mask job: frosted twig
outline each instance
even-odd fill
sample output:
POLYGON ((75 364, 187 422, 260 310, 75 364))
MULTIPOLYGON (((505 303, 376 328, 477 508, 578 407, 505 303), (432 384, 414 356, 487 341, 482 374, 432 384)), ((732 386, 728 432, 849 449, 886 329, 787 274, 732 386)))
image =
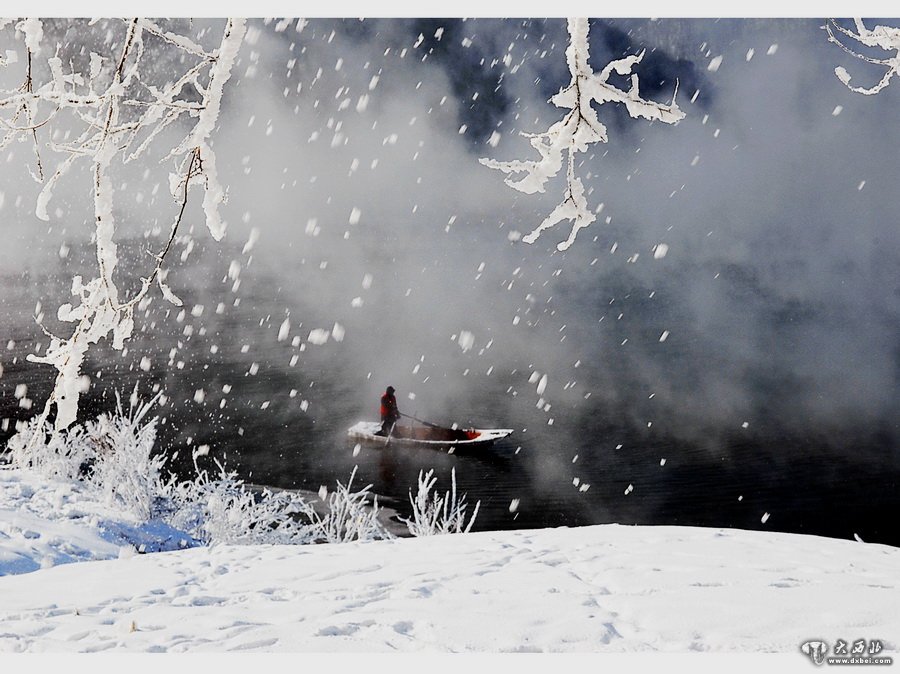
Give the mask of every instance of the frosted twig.
POLYGON ((532 146, 541 156, 541 160, 521 161, 499 161, 483 157, 479 162, 508 175, 503 181, 511 187, 526 194, 543 192, 547 181, 557 175, 562 167, 563 154, 567 154, 566 189, 564 199, 539 226, 522 239, 529 244, 535 242, 542 232, 566 220, 574 222, 568 239, 557 244, 557 250, 564 251, 571 246, 579 230, 591 224, 597 218, 588 207, 583 184, 574 172, 574 158, 577 153, 585 152, 590 144, 608 142, 607 129, 600 121, 592 104, 615 102, 624 104, 630 116, 674 124, 685 117, 675 102, 677 82, 671 103, 667 105, 640 98, 638 76, 631 71, 642 59, 645 52, 610 62, 598 75, 589 66, 588 19, 568 19, 567 24, 570 40, 566 55, 571 77, 570 83, 550 99, 553 105, 571 110, 544 133, 523 135, 529 138, 532 146), (630 75, 631 87, 626 92, 608 82, 613 72, 623 76, 630 75))
POLYGON ((412 519, 400 518, 407 526, 410 533, 415 537, 469 532, 477 516, 480 506, 480 500, 476 504, 473 512, 466 525, 466 495, 458 497, 456 490, 455 467, 451 471, 451 490, 442 495, 431 492, 436 482, 433 469, 424 474, 421 470, 418 476, 418 489, 415 497, 410 493, 409 498, 412 509, 412 519))
POLYGON ((311 522, 317 539, 329 543, 347 542, 357 540, 361 541, 392 538, 391 534, 387 531, 378 519, 379 507, 375 496, 371 508, 368 504, 368 499, 372 485, 370 484, 358 491, 352 491, 352 484, 358 468, 355 466, 346 485, 338 482, 337 488, 328 495, 326 503, 329 509, 323 516, 311 511, 311 522))
POLYGON ((26 40, 26 69, 24 82, 12 96, 7 105, 15 105, 15 113, 10 121, 0 117, 0 124, 7 128, 8 132, 0 142, 0 149, 4 148, 20 135, 29 134, 32 138, 37 170, 37 174, 31 173, 37 182, 42 182, 44 178, 43 168, 37 134, 37 130, 49 122, 55 116, 56 110, 52 111, 43 122, 36 122, 32 105, 33 85, 32 68, 33 54, 30 46, 35 44, 34 39, 26 40), (24 126, 18 126, 17 121, 21 115, 24 119, 24 126))
POLYGON ((844 51, 855 58, 887 69, 880 81, 875 85, 868 88, 851 85, 851 77, 847 70, 841 66, 835 67, 835 73, 839 80, 852 91, 866 95, 875 95, 887 86, 895 75, 900 75, 900 28, 878 25, 873 29, 867 29, 860 17, 854 20, 856 32, 842 26, 834 19, 828 19, 823 27, 827 31, 829 41, 837 45, 844 51), (843 39, 853 40, 866 47, 875 48, 894 53, 891 57, 881 59, 867 56, 850 47, 843 39))
POLYGON ((215 57, 208 53, 201 47, 184 35, 179 35, 162 29, 154 22, 148 19, 137 19, 144 30, 160 37, 173 45, 186 52, 204 59, 211 59, 215 57))

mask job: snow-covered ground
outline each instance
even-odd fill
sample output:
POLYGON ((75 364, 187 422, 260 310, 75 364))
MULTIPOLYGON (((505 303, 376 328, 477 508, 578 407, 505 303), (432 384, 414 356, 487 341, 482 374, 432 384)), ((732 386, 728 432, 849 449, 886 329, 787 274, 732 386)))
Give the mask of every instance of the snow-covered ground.
POLYGON ((800 535, 682 527, 598 526, 484 533, 332 545, 200 547, 139 555, 127 541, 146 540, 149 548, 178 547, 177 533, 116 521, 115 513, 81 500, 76 485, 55 483, 19 470, 0 469, 0 574, 0 652, 279 653, 296 651, 327 652, 511 653, 515 652, 789 654, 794 666, 813 666, 798 649, 808 639, 882 640, 885 655, 895 654, 900 640, 900 548, 800 535))

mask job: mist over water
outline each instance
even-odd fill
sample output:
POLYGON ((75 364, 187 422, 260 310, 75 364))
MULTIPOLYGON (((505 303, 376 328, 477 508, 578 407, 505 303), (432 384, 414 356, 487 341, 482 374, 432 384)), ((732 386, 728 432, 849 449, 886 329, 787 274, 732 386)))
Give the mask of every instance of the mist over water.
MULTIPOLYGON (((591 22, 593 66, 646 48, 641 94, 669 101, 677 78, 685 120, 673 127, 636 120, 602 106, 611 141, 588 152, 579 170, 600 216, 564 254, 554 247, 569 234, 563 222, 530 246, 519 241, 560 201, 564 185, 551 181, 545 195, 519 195, 476 159, 533 158, 522 132, 544 131, 561 113, 545 100, 567 82, 564 21, 312 20, 300 32, 255 22, 229 90, 215 142, 220 174, 229 187, 228 234, 221 247, 208 239, 197 204, 176 247, 168 283, 185 302, 185 312, 154 299, 125 355, 101 345, 85 371, 94 381, 81 414, 87 418, 114 404, 113 390, 164 388, 161 443, 181 470, 189 469, 191 448, 201 444, 251 482, 309 489, 347 479, 353 469, 378 492, 404 501, 420 469, 435 468, 444 489, 455 466, 459 487, 483 503, 476 529, 597 523, 692 524, 795 531, 900 544, 893 522, 899 504, 900 253, 896 85, 871 98, 851 93, 833 76, 834 65, 844 65, 860 78, 878 79, 828 43, 816 20, 620 20, 591 22), (438 423, 515 428, 513 436, 486 457, 448 456, 434 452, 354 450, 345 430, 359 419, 377 419, 378 396, 389 383, 397 388, 401 410, 438 423), (547 388, 538 396, 533 374, 547 375, 547 388), (328 331, 325 344, 309 341, 312 330, 328 331)), ((40 409, 50 385, 46 367, 21 362, 44 338, 31 318, 39 301, 49 324, 75 273, 91 273, 89 194, 76 174, 57 190, 58 219, 42 224, 33 217, 34 189, 19 163, 29 149, 17 147, 3 167, 3 226, 9 230, 0 300, 9 348, 0 355, 3 418, 22 419, 40 409), (21 408, 13 390, 25 382, 34 408, 21 408)), ((134 166, 124 172, 122 262, 140 271, 145 230, 167 227, 172 206, 134 166)))

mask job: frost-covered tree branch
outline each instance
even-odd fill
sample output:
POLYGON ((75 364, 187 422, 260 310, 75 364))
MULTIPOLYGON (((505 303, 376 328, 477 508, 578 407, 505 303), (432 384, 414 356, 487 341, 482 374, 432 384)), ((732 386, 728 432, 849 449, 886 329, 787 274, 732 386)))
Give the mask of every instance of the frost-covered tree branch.
POLYGON ((828 19, 824 27, 828 35, 828 40, 833 43, 855 58, 887 69, 878 84, 868 88, 851 85, 851 77, 847 70, 841 66, 835 67, 835 74, 851 91, 866 95, 874 95, 886 87, 894 75, 900 75, 900 28, 880 25, 871 30, 866 28, 861 18, 855 18, 854 22, 856 31, 845 28, 834 19, 828 19), (893 56, 885 58, 876 58, 864 55, 848 45, 855 43, 871 48, 893 53, 893 56))
MULTIPOLYGON (((219 47, 209 52, 187 36, 174 33, 147 19, 136 18, 123 21, 124 33, 106 56, 82 47, 90 58, 78 68, 72 59, 65 65, 56 46, 54 55, 47 57, 38 81, 36 62, 44 47, 45 27, 39 19, 25 19, 15 23, 15 35, 24 42, 26 66, 23 85, 14 90, 0 90, 0 124, 5 130, 0 149, 19 139, 34 143, 37 170, 31 173, 43 185, 34 210, 39 219, 50 220, 48 209, 56 185, 78 162, 89 163, 94 199, 94 234, 97 266, 96 277, 85 283, 81 275, 74 277, 71 290, 77 304, 65 303, 58 309, 57 319, 76 324, 70 337, 53 336, 45 355, 29 354, 29 361, 54 365, 58 374, 41 416, 41 424, 56 405, 55 429, 67 428, 76 418, 81 367, 90 344, 111 336, 113 347, 121 350, 133 331, 133 309, 157 282, 166 300, 180 306, 180 301, 163 282, 162 266, 184 215, 191 186, 203 189, 203 207, 207 226, 214 239, 221 240, 226 227, 219 210, 227 195, 219 180, 210 139, 218 119, 223 94, 246 31, 245 19, 227 19, 219 47), (117 262, 114 174, 117 167, 152 152, 178 166, 168 181, 178 208, 166 246, 152 257, 150 272, 141 279, 139 291, 123 299, 114 280, 117 262), (46 178, 42 156, 46 148, 59 159, 54 172, 46 178), (188 129, 175 145, 163 143, 163 133, 180 127, 188 129), (160 49, 180 71, 158 67, 160 49), (66 142, 54 142, 54 129, 66 130, 66 142)), ((15 20, 0 20, 1 31, 15 20)), ((83 22, 86 34, 92 22, 83 22)))
POLYGON ((558 107, 570 110, 562 119, 541 134, 524 134, 540 155, 540 160, 499 161, 487 158, 480 159, 482 164, 507 174, 504 183, 525 194, 543 193, 547 181, 559 173, 566 155, 566 187, 564 199, 537 228, 522 239, 531 244, 546 230, 565 220, 571 220, 573 224, 569 237, 556 246, 561 252, 572 245, 579 230, 591 224, 596 217, 588 205, 583 184, 575 172, 576 153, 585 152, 591 144, 608 142, 607 129, 598 119, 593 103, 600 105, 611 102, 624 104, 630 116, 674 124, 685 117, 675 102, 677 82, 671 103, 667 105, 645 100, 640 95, 638 75, 631 71, 642 59, 645 52, 610 62, 597 74, 589 66, 588 19, 568 19, 569 44, 566 55, 571 77, 570 83, 549 100, 558 107), (608 82, 613 72, 630 78, 631 85, 627 92, 608 82))

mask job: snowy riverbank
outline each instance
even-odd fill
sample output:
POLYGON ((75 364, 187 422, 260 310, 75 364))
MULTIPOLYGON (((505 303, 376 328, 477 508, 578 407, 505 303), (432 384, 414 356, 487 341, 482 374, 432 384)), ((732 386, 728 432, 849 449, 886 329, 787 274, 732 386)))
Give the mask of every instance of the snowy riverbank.
MULTIPOLYGON (((0 577, 0 652, 293 652, 419 652, 754 653, 799 654, 800 645, 809 639, 882 640, 885 656, 897 652, 900 619, 897 609, 900 550, 886 546, 797 535, 680 527, 601 526, 501 532, 345 544, 290 546, 217 546, 141 555, 112 541, 128 523, 111 528, 110 514, 79 510, 77 493, 14 470, 0 470, 0 572, 35 571, 0 577)), ((159 531, 149 531, 148 540, 159 542, 159 531)))

